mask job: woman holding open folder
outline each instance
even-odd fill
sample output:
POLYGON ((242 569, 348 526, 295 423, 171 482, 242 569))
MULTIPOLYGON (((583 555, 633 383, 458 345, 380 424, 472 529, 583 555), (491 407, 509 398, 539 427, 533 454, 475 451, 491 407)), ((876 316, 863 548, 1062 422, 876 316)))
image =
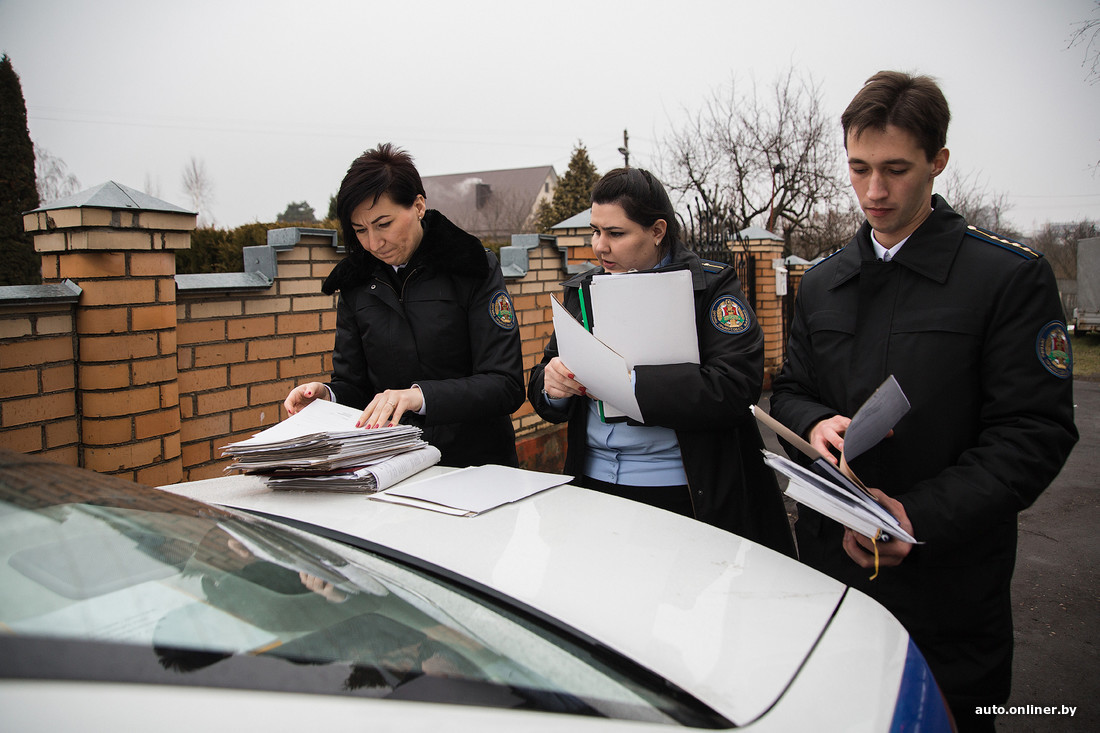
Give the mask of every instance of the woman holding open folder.
POLYGON ((663 185, 644 169, 626 168, 609 171, 592 191, 592 248, 601 265, 564 282, 563 302, 567 310, 588 329, 600 317, 590 309, 593 277, 634 271, 665 272, 684 270, 690 273, 695 315, 683 328, 694 329, 698 340, 698 362, 634 366, 634 393, 643 421, 606 418, 608 412, 559 356, 557 335, 551 337, 540 363, 531 372, 527 395, 539 415, 552 422, 568 421, 565 472, 574 476, 578 485, 650 504, 718 526, 793 556, 794 548, 786 514, 773 471, 764 465, 760 451, 763 445, 749 407, 760 398, 763 373, 763 336, 733 267, 702 260, 679 241, 679 224, 663 185))

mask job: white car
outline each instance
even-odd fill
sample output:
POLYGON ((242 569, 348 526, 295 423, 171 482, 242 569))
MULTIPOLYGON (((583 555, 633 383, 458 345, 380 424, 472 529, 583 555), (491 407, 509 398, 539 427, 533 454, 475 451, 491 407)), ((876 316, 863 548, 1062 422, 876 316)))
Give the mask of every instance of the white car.
POLYGON ((236 476, 154 489, 0 450, 0 728, 13 731, 227 730, 558 731, 658 731, 673 726, 763 731, 935 731, 952 729, 942 698, 923 659, 900 624, 873 600, 787 558, 729 533, 648 506, 569 486, 556 487, 472 518, 377 502, 359 494, 272 492, 256 477, 236 476))

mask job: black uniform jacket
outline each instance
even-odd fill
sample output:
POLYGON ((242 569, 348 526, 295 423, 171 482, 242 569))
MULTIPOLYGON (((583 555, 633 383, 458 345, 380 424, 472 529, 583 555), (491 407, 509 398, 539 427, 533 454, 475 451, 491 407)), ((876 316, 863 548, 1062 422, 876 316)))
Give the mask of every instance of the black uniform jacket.
POLYGON ((884 568, 874 580, 843 553, 840 526, 801 506, 796 531, 801 559, 878 599, 904 623, 924 653, 949 699, 1004 700, 1008 691, 1012 638, 1009 586, 1016 556, 1016 513, 1030 505, 1058 473, 1076 440, 1069 361, 1044 348, 1045 336, 1065 336, 1064 317, 1051 267, 1040 255, 1014 243, 973 229, 938 196, 932 197, 934 210, 890 262, 876 261, 867 222, 845 248, 807 272, 800 285, 784 368, 774 381, 771 414, 803 437, 817 421, 839 414, 850 417, 888 375, 894 375, 912 405, 889 438, 852 463, 853 470, 867 486, 877 487, 902 503, 919 542, 897 568, 884 568))
POLYGON ((401 421, 422 426, 424 439, 441 450, 443 465, 460 466, 489 464, 518 465, 511 415, 523 402, 523 371, 518 329, 496 256, 434 209, 427 212, 423 220, 425 235, 400 277, 354 242, 347 245, 351 254, 339 263, 323 284, 324 293, 339 292, 331 388, 339 402, 362 409, 384 389, 405 389, 417 383, 424 395, 426 415, 405 414, 401 421))
MULTIPOLYGON (((735 269, 719 263, 705 262, 676 242, 672 251, 672 263, 664 269, 689 269, 692 274, 701 364, 681 364, 635 367, 636 397, 646 424, 675 429, 697 519, 735 533, 793 557, 794 553, 792 535, 773 471, 763 463, 760 451, 764 444, 748 407, 761 397, 764 337, 743 293, 735 269), (734 297, 749 320, 744 332, 731 334, 712 324, 712 308, 734 297)), ((573 397, 565 410, 555 410, 542 395, 544 365, 557 355, 556 337, 551 336, 541 363, 532 368, 527 395, 540 416, 555 424, 569 419, 565 474, 583 476, 586 445, 587 398, 573 397)), ((564 306, 580 321, 579 288, 586 288, 594 275, 604 272, 597 267, 564 283, 564 306)))

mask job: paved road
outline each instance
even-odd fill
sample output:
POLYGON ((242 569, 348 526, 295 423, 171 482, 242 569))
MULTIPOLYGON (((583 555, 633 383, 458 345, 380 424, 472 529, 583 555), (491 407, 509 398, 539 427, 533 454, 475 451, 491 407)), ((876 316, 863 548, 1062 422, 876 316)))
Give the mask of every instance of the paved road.
MULTIPOLYGON (((997 730, 1004 733, 1100 731, 1100 544, 1100 533, 1095 526, 1100 516, 1100 402, 1100 382, 1075 380, 1076 424, 1081 438, 1060 475, 1032 507, 1020 514, 1018 558, 1013 584, 1014 623, 1016 639, 1013 690, 1005 709, 1024 708, 1023 714, 997 716, 997 730), (1036 709, 1076 707, 1073 717, 1036 709)), ((770 431, 764 430, 765 442, 775 451, 779 447, 770 431)))
POLYGON ((1097 530, 1100 478, 1100 382, 1076 381, 1074 385, 1075 419, 1081 438, 1060 475, 1031 508, 1020 514, 1017 565, 1013 583, 1014 620, 1016 641, 1013 689, 1007 707, 1077 707, 1073 718, 1045 713, 998 716, 997 730, 1009 733, 1028 733, 1032 731, 1100 731, 1100 543, 1097 530))

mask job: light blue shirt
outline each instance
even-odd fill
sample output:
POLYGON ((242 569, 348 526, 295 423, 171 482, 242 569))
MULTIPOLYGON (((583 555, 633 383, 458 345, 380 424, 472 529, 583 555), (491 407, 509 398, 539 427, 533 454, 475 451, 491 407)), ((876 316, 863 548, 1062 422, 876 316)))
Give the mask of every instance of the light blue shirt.
POLYGON ((608 483, 632 486, 668 486, 687 485, 687 480, 675 431, 666 427, 630 425, 624 422, 605 423, 600 419, 598 402, 588 399, 585 475, 608 483))
MULTIPOLYGON (((675 431, 666 427, 630 425, 625 422, 606 423, 601 419, 598 401, 588 399, 586 422, 586 456, 584 470, 586 476, 608 483, 632 486, 670 486, 687 485, 687 480, 675 431)), ((547 398, 558 409, 564 408, 568 398, 556 399, 547 398)), ((671 263, 671 256, 666 256, 656 267, 661 267, 671 263)))

